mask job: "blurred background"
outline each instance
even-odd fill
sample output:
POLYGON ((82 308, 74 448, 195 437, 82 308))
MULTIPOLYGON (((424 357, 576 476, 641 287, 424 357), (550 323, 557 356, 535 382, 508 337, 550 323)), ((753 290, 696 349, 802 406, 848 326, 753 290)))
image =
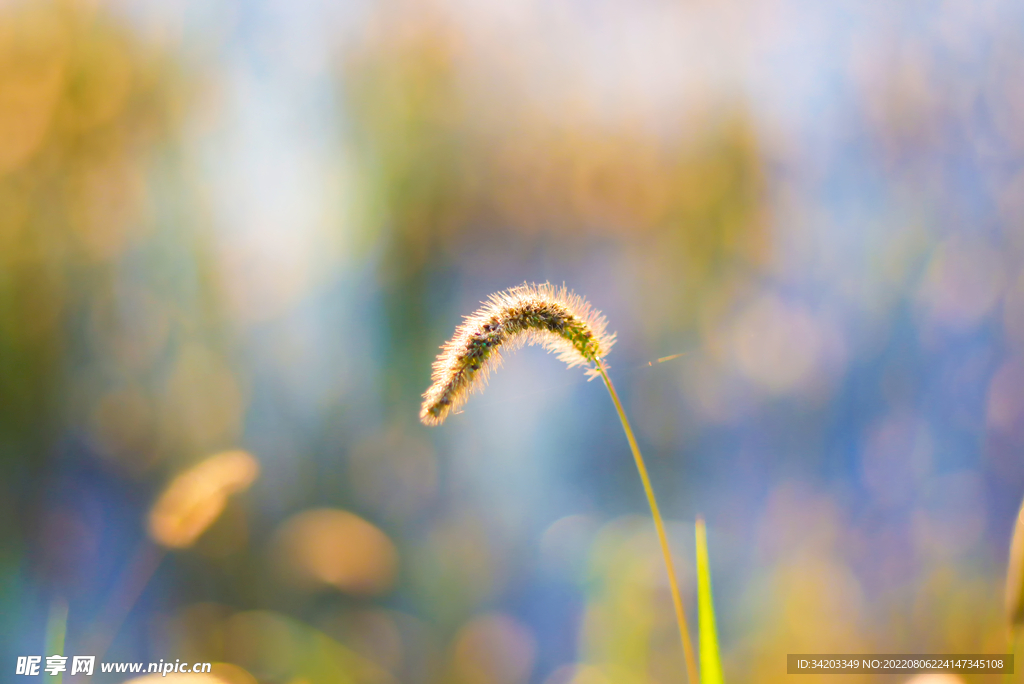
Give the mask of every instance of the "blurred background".
MULTIPOLYGON (((784 681, 786 653, 1006 653, 1003 588, 1010 534, 1024 487, 1024 5, 1012 0, 926 0, 898 3, 719 0, 540 2, 257 0, 6 0, 0 4, 0 641, 5 682, 20 655, 70 655, 97 655, 101 661, 210 661, 224 683, 672 684, 686 678, 662 564, 634 465, 605 389, 535 348, 511 355, 485 392, 439 429, 420 426, 416 413, 438 347, 487 294, 527 281, 565 283, 606 314, 619 340, 608 362, 653 473, 689 606, 694 606, 693 519, 706 516, 726 682, 784 681)), ((905 680, 846 674, 836 682, 905 680)), ((122 682, 129 676, 96 674, 91 682, 122 682)))

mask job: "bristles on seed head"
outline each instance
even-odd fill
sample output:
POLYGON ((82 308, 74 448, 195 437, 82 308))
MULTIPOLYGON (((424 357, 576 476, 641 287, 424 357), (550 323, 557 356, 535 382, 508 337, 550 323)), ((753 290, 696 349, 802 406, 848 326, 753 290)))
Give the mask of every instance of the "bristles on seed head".
MULTIPOLYGON (((484 386, 489 372, 501 362, 500 349, 513 350, 524 345, 538 344, 553 352, 570 367, 595 364, 609 353, 616 335, 606 333, 606 319, 581 297, 567 290, 547 283, 537 285, 525 284, 491 295, 476 312, 466 317, 451 339, 442 346, 442 350, 433 365, 433 385, 425 392, 420 418, 427 425, 440 425, 450 413, 455 412, 464 404, 472 392, 484 386)), ((587 373, 597 372, 593 366, 587 373)))

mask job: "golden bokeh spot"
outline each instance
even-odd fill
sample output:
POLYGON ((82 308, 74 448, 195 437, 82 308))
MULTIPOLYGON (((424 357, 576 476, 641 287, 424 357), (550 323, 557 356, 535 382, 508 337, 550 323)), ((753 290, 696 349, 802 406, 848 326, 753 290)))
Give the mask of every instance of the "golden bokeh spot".
POLYGON ((234 450, 214 455, 176 477, 162 494, 151 510, 149 518, 149 535, 161 545, 173 548, 184 548, 192 545, 201 534, 208 529, 225 508, 229 495, 247 489, 259 474, 259 463, 246 451, 234 450))
POLYGON ((964 684, 964 680, 960 677, 954 674, 948 673, 927 673, 916 675, 907 680, 904 684, 964 684))
POLYGON ((45 3, 33 4, 16 10, 6 9, 0 14, 0 177, 19 167, 35 154, 44 140, 65 83, 68 47, 65 27, 57 14, 47 9, 45 3))
POLYGON ((213 675, 226 684, 258 684, 257 679, 251 674, 243 668, 230 663, 212 663, 211 671, 213 675))
POLYGON ((272 546, 275 559, 282 578, 298 587, 311 588, 330 586, 349 594, 362 595, 378 595, 390 589, 397 575, 398 554, 395 546, 384 532, 360 517, 346 511, 334 509, 316 509, 300 513, 285 521, 277 532, 272 546))
MULTIPOLYGON (((154 684, 158 682, 174 684, 258 684, 257 679, 243 668, 229 663, 211 663, 211 671, 207 673, 170 673, 166 675, 153 673, 129 680, 123 684, 154 684)), ((195 663, 189 661, 187 666, 192 667, 195 663)))
POLYGON ((150 674, 128 680, 123 684, 236 684, 231 680, 225 679, 212 673, 209 673, 186 674, 178 673, 168 673, 166 676, 158 673, 150 674))

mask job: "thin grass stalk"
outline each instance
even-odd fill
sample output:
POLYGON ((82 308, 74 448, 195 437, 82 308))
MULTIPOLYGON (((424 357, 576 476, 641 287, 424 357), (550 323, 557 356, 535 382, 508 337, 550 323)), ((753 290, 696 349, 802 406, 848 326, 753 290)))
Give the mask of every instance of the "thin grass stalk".
POLYGON ((688 680, 692 684, 697 684, 699 679, 681 595, 678 585, 664 524, 649 477, 646 466, 628 419, 612 382, 607 373, 602 360, 598 359, 597 369, 612 399, 621 422, 637 467, 652 514, 667 571, 670 589, 680 633, 688 680))
POLYGON ((501 349, 510 350, 525 344, 538 344, 555 353, 570 367, 585 366, 590 377, 601 376, 618 412, 648 500, 668 574, 670 589, 680 633, 689 684, 698 684, 698 672, 664 526, 646 467, 630 425, 603 360, 614 343, 615 335, 606 332, 606 319, 582 298, 561 286, 524 284, 493 295, 458 327, 433 364, 432 384, 424 394, 419 418, 426 425, 440 425, 451 413, 457 413, 472 392, 482 387, 490 371, 501 363, 501 349))
MULTIPOLYGON (((52 600, 46 628, 46 652, 43 657, 55 655, 63 657, 65 650, 65 643, 68 613, 69 608, 66 600, 58 596, 52 600)), ((62 673, 58 673, 54 676, 46 677, 54 684, 62 684, 62 673)))

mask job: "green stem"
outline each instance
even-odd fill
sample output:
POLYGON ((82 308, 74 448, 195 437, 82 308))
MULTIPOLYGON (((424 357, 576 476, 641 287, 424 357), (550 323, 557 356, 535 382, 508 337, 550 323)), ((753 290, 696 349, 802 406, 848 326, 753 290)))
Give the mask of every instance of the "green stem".
MULTIPOLYGON (((46 651, 43 658, 53 655, 64 656, 65 642, 68 611, 68 602, 62 598, 58 597, 52 601, 46 629, 46 651)), ((54 676, 46 677, 54 684, 61 684, 62 674, 58 673, 54 676)))
POLYGON ((670 589, 680 633, 688 679, 691 684, 697 684, 699 680, 681 596, 677 582, 664 525, 645 464, 633 432, 616 391, 606 371, 602 361, 598 358, 597 369, 613 401, 624 430, 638 470, 651 510, 668 575, 670 589))

